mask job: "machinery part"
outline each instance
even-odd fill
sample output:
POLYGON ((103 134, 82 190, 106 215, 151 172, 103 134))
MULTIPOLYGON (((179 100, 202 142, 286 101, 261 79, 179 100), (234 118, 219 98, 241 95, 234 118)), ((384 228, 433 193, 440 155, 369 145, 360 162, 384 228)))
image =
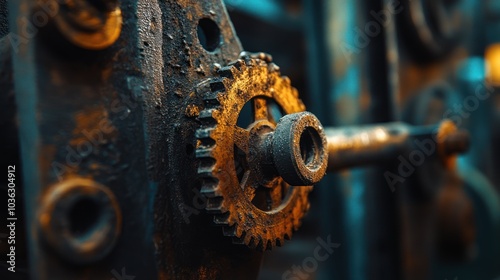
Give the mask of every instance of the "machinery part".
POLYGON ((284 239, 290 239, 293 231, 298 229, 301 219, 309 207, 308 194, 313 187, 299 185, 309 185, 317 182, 325 175, 327 161, 326 142, 322 126, 311 113, 301 113, 305 108, 288 78, 280 76, 279 68, 271 62, 271 57, 262 53, 255 55, 242 53, 241 58, 218 71, 220 78, 210 79, 208 84, 210 88, 205 95, 206 108, 200 112, 199 119, 202 125, 195 133, 199 141, 195 155, 200 161, 198 172, 203 179, 201 192, 208 197, 207 210, 215 214, 214 222, 224 226, 223 231, 224 235, 233 237, 234 242, 263 250, 283 245, 284 239), (251 123, 245 127, 238 126, 242 111, 247 103, 252 105, 251 123), (280 110, 285 114, 292 114, 284 117, 277 123, 281 115, 280 110))
POLYGON ((279 77, 278 69, 265 54, 251 55, 244 53, 239 60, 218 71, 222 78, 215 78, 200 86, 199 92, 211 87, 205 95, 206 107, 198 116, 202 126, 196 133, 199 140, 196 154, 200 161, 199 173, 204 179, 201 191, 208 197, 207 210, 216 213, 215 223, 225 225, 224 233, 233 237, 234 241, 267 250, 282 243, 280 237, 291 236, 291 227, 286 226, 274 227, 282 223, 283 216, 276 216, 276 208, 285 213, 299 211, 294 218, 289 219, 286 223, 297 224, 307 207, 292 205, 287 196, 303 195, 302 202, 307 206, 307 191, 287 186, 311 185, 320 181, 325 172, 328 157, 328 171, 333 172, 341 169, 392 160, 417 148, 414 141, 426 139, 434 141, 433 155, 438 155, 444 164, 449 156, 468 149, 468 133, 458 130, 451 121, 444 121, 437 126, 413 127, 403 124, 393 124, 368 128, 328 129, 326 141, 321 123, 310 113, 295 113, 304 109, 288 79, 279 77), (239 126, 240 114, 249 100, 252 104, 253 114, 251 123, 246 127, 239 126), (273 110, 269 106, 274 100, 286 115, 277 123, 278 117, 272 114, 273 110), (265 192, 262 198, 257 197, 259 192, 265 192))
MULTIPOLYGON (((187 104, 203 105, 203 101, 198 94, 190 94, 195 86, 211 75, 214 63, 223 65, 238 58, 241 47, 221 1, 181 1, 119 0, 124 22, 120 36, 113 46, 99 51, 91 51, 71 44, 64 38, 52 38, 64 36, 57 29, 55 18, 35 36, 23 41, 20 47, 12 50, 12 70, 16 99, 25 101, 17 102, 16 123, 19 128, 21 156, 26 217, 23 221, 26 225, 37 225, 42 201, 51 188, 62 180, 78 177, 90 178, 103 184, 113 192, 122 208, 123 222, 120 237, 113 250, 102 262, 88 266, 71 265, 44 241, 41 230, 26 230, 29 245, 30 271, 39 279, 108 279, 114 276, 111 272, 126 268, 128 275, 135 275, 145 279, 166 278, 197 279, 231 278, 223 275, 252 275, 257 273, 262 254, 241 246, 226 246, 228 240, 221 235, 218 228, 198 229, 207 223, 207 215, 203 214, 190 216, 190 223, 183 223, 182 203, 191 204, 189 194, 196 185, 197 164, 193 152, 178 148, 196 144, 194 133, 199 124, 197 120, 180 113, 187 104), (212 53, 204 51, 195 33, 200 18, 211 18, 221 30, 220 46, 212 53), (130 257, 130 252, 141 256, 141 263, 130 257)), ((43 1, 21 0, 8 2, 11 34, 26 35, 26 19, 31 20, 43 1)))
POLYGON ((351 127, 336 129, 326 129, 328 148, 328 172, 334 172, 339 170, 390 161, 395 159, 400 155, 404 155, 416 149, 422 149, 415 143, 430 139, 434 146, 431 150, 434 151, 428 156, 435 155, 439 155, 441 159, 445 160, 448 156, 467 151, 469 144, 469 135, 466 131, 460 130, 449 120, 445 120, 438 125, 417 127, 402 123, 397 123, 364 127, 351 127))
POLYGON ((280 176, 288 183, 294 186, 312 185, 317 183, 324 177, 327 165, 326 140, 321 123, 314 115, 308 112, 285 115, 279 122, 273 137, 271 146, 274 164, 280 176))
POLYGON ((113 248, 121 232, 121 212, 117 201, 112 192, 107 188, 89 179, 76 178, 64 181, 50 189, 44 199, 39 221, 39 225, 42 235, 49 245, 53 248, 65 259, 77 264, 85 264, 103 259, 113 248))
POLYGON ((52 0, 51 4, 58 8, 56 9, 54 20, 57 27, 64 37, 72 43, 82 48, 92 50, 102 50, 112 45, 120 37, 122 22, 122 15, 118 0, 99 0, 95 1, 89 0, 62 1, 52 0))
POLYGON ((456 167, 458 160, 457 154, 449 153, 449 150, 469 148, 471 135, 467 135, 467 141, 459 141, 464 136, 456 126, 463 128, 462 121, 449 114, 451 110, 463 101, 453 86, 445 81, 431 83, 413 94, 411 98, 406 101, 404 112, 404 121, 416 126, 427 126, 442 121, 444 115, 454 121, 443 122, 437 135, 437 153, 445 161, 427 161, 420 168, 416 169, 413 179, 404 183, 400 193, 399 210, 402 214, 403 222, 400 227, 402 234, 401 244, 404 256, 408 256, 403 263, 407 279, 419 279, 430 278, 434 263, 428 260, 435 259, 446 262, 461 262, 470 260, 475 247, 476 227, 472 205, 465 191, 465 184, 457 173, 456 167))

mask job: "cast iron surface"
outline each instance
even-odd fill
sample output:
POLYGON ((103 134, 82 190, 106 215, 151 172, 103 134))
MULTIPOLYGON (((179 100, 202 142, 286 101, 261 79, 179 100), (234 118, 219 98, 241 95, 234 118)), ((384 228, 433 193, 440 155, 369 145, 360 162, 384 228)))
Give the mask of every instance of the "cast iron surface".
MULTIPOLYGON (((115 278, 123 273, 147 279, 161 278, 202 279, 232 278, 236 275, 255 279, 260 261, 260 254, 245 247, 234 246, 220 234, 220 228, 211 227, 211 216, 204 214, 203 208, 194 209, 193 199, 200 186, 196 181, 197 169, 194 152, 196 146, 195 129, 199 126, 195 106, 202 110, 204 104, 197 90, 198 84, 215 73, 216 64, 224 65, 238 58, 241 49, 221 1, 124 1, 119 2, 123 19, 119 38, 109 47, 99 51, 71 39, 71 30, 60 28, 53 19, 17 50, 13 60, 22 150, 23 170, 26 180, 27 228, 37 229, 41 205, 39 201, 45 199, 59 182, 78 177, 105 185, 116 197, 123 216, 121 232, 112 249, 99 257, 99 262, 75 265, 74 261, 63 258, 44 241, 39 230, 29 230, 30 268, 41 279, 115 278), (191 206, 196 212, 186 214, 184 206, 191 206)), ((31 0, 10 2, 9 14, 11 23, 17 23, 18 19, 29 18, 39 9, 31 0)), ((22 35, 22 28, 14 24, 11 31, 22 35)))

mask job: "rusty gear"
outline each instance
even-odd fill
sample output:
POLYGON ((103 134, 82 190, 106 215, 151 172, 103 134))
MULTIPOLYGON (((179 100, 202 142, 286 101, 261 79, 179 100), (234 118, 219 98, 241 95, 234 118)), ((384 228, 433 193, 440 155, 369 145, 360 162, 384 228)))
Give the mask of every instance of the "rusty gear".
POLYGON ((271 164, 266 168, 266 158, 259 157, 257 152, 250 147, 259 140, 258 136, 274 131, 279 117, 272 113, 278 106, 284 115, 305 111, 305 106, 299 98, 297 90, 291 86, 289 78, 280 76, 279 68, 271 62, 271 57, 262 53, 253 55, 243 53, 238 60, 218 70, 219 77, 211 79, 197 90, 204 94, 205 108, 200 112, 199 119, 201 126, 196 133, 198 140, 196 155, 200 162, 198 172, 202 180, 201 192, 207 197, 207 211, 214 214, 214 223, 223 226, 223 235, 233 237, 233 243, 246 245, 260 250, 269 249, 284 244, 284 239, 290 239, 293 231, 299 228, 301 220, 309 208, 308 195, 313 188, 309 186, 290 186, 278 175, 268 178, 265 173, 273 168, 271 164), (238 127, 239 116, 247 102, 252 105, 252 123, 247 127, 238 127), (255 161, 263 162, 264 168, 255 168, 255 161))

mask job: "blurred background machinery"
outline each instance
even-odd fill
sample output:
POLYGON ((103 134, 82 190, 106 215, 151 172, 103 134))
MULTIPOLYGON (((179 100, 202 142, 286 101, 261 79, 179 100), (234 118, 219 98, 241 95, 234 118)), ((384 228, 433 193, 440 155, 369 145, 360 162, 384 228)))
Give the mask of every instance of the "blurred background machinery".
MULTIPOLYGON (((266 255, 260 277, 277 278, 293 264, 299 264, 311 254, 317 244, 314 237, 332 235, 334 240, 342 245, 332 256, 319 266, 315 274, 318 279, 493 279, 499 275, 499 222, 498 185, 496 173, 495 133, 498 129, 497 75, 498 69, 498 13, 499 1, 294 1, 249 1, 227 0, 226 4, 240 40, 248 51, 268 51, 299 89, 308 109, 316 114, 324 125, 338 126, 397 121, 403 121, 416 125, 433 124, 446 117, 471 132, 471 151, 458 159, 459 181, 473 202, 476 236, 474 244, 465 254, 456 239, 460 231, 449 217, 433 225, 429 218, 439 220, 433 200, 417 189, 434 188, 442 182, 432 166, 418 169, 393 192, 388 189, 383 170, 394 168, 390 163, 372 168, 357 169, 327 176, 311 194, 311 210, 293 243, 266 255), (432 241, 433 227, 440 227, 437 245, 432 241)), ((446 202, 447 195, 442 195, 438 206, 451 209, 459 207, 446 202)))
MULTIPOLYGON (((494 279, 500 276, 500 179, 497 173, 500 111, 498 92, 500 85, 500 1, 447 0, 355 1, 325 0, 177 1, 22 0, 0 2, 0 122, 2 129, 2 166, 17 166, 16 274, 3 270, 7 279, 313 279, 494 279), (327 169, 321 151, 329 153, 328 174, 316 187, 291 187, 316 183, 327 169), (230 189, 236 184, 245 191, 230 189)), ((9 252, 7 227, 0 228, 2 260, 9 252)), ((8 181, 1 187, 7 202, 8 181)))

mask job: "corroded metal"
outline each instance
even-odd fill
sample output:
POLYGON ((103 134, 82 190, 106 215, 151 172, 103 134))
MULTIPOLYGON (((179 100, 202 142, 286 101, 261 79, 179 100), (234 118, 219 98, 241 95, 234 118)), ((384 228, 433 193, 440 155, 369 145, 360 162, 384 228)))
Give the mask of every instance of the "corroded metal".
POLYGON ((99 50, 104 49, 115 43, 120 35, 122 26, 122 13, 118 0, 99 0, 95 1, 87 0, 64 1, 56 0, 50 0, 51 8, 54 14, 54 22, 58 29, 67 40, 76 45, 83 48, 93 50, 99 50))
POLYGON ((117 241, 121 232, 122 217, 121 210, 115 197, 108 188, 88 179, 78 178, 73 178, 60 183, 50 189, 44 196, 39 217, 39 226, 43 237, 64 259, 77 264, 86 264, 98 261, 110 253, 117 241))
POLYGON ((467 131, 458 129, 451 121, 446 120, 437 125, 417 127, 402 123, 398 123, 360 127, 326 128, 329 158, 328 172, 333 172, 348 168, 352 168, 385 162, 395 161, 401 155, 406 155, 416 149, 421 149, 418 143, 423 143, 430 142, 434 147, 432 150, 432 156, 438 156, 444 162, 447 157, 466 152, 469 146, 469 135, 467 131))
MULTIPOLYGON (((212 224, 212 218, 233 241, 263 250, 282 244, 298 226, 309 204, 307 196, 313 184, 319 181, 325 173, 327 156, 324 149, 329 148, 329 171, 391 161, 414 148, 412 140, 435 139, 438 144, 436 162, 451 170, 457 159, 453 156, 468 149, 468 136, 449 123, 423 128, 400 125, 380 125, 369 128, 342 128, 332 130, 327 144, 320 122, 312 114, 303 112, 305 108, 287 78, 280 77, 279 71, 268 55, 243 56, 233 64, 242 49, 221 2, 185 0, 177 1, 54 1, 58 6, 52 22, 67 40, 81 49, 61 52, 44 31, 14 51, 14 70, 10 69, 11 57, 0 59, 9 75, 0 83, 7 92, 13 92, 12 76, 16 85, 25 178, 27 182, 27 224, 40 226, 41 231, 29 231, 31 266, 40 278, 106 278, 116 276, 109 272, 125 267, 131 275, 148 279, 232 279, 236 277, 256 278, 262 254, 228 242, 212 224), (101 231, 104 236, 91 235, 88 240, 73 236, 69 227, 76 220, 68 219, 74 200, 84 196, 100 206, 99 219, 109 226, 101 231), (239 116, 248 102, 253 110, 251 124, 238 127, 239 116), (80 265, 67 270, 67 260, 80 265), (132 254, 141 256, 141 264, 130 258, 132 254), (119 240, 121 214, 124 222, 119 240), (79 182, 75 177, 88 178, 79 182), (102 51, 86 52, 82 49, 102 51)), ((467 228, 461 217, 470 218, 470 205, 461 206, 459 219, 448 219, 453 213, 442 212, 444 234, 440 238, 445 239, 455 229, 467 228)), ((12 3, 11 22, 17 22, 40 11, 40 7, 27 0, 12 3)), ((463 193, 441 192, 445 209, 465 201, 463 193)), ((473 234, 461 231, 468 242, 473 234)), ((23 25, 12 31, 22 32, 23 25)), ((9 120, 16 114, 8 112, 9 120)))
POLYGON ((289 79, 280 75, 279 68, 271 62, 271 58, 263 54, 253 55, 243 53, 240 59, 219 70, 220 78, 216 78, 201 86, 200 91, 205 90, 205 109, 200 112, 199 118, 202 125, 196 132, 199 142, 195 153, 200 162, 198 173, 203 179, 201 192, 208 197, 207 210, 215 214, 214 223, 224 226, 224 235, 233 237, 233 241, 263 250, 283 245, 285 239, 291 239, 292 231, 298 229, 301 220, 309 206, 307 196, 312 187, 294 187, 286 183, 317 182, 324 174, 326 164, 325 141, 319 121, 310 114, 294 114, 304 111, 305 107, 299 98, 296 90, 292 87, 289 79), (300 156, 300 137, 308 128, 316 133, 308 148, 315 149, 310 145, 322 145, 313 152, 311 169, 300 156), (237 126, 241 111, 247 103, 252 105, 251 123, 244 127, 237 126), (292 177, 290 170, 281 169, 281 164, 286 167, 296 166, 298 158, 301 163, 301 168, 310 174, 294 173, 301 178, 292 177), (277 104, 276 110, 282 110, 283 114, 293 114, 281 122, 271 107, 271 101, 277 104), (285 174, 284 179, 277 174, 285 174))
MULTIPOLYGON (((224 234, 232 237, 235 242, 263 249, 269 249, 284 242, 281 237, 291 237, 291 227, 283 226, 285 222, 292 224, 296 222, 289 218, 296 210, 290 203, 297 203, 294 197, 304 189, 284 187, 284 182, 293 186, 311 185, 320 181, 325 173, 327 157, 329 172, 384 162, 394 162, 400 156, 412 155, 415 150, 431 141, 432 151, 427 156, 445 165, 451 164, 455 154, 465 152, 469 145, 468 133, 458 129, 452 122, 446 120, 437 125, 424 127, 414 127, 400 123, 361 128, 327 129, 325 138, 322 126, 315 116, 309 113, 294 113, 305 108, 297 97, 296 90, 292 88, 288 80, 279 77, 278 68, 271 63, 271 58, 263 54, 251 55, 243 52, 241 59, 217 71, 221 78, 215 78, 201 85, 199 91, 205 91, 206 108, 199 113, 201 125, 196 134, 199 140, 196 155, 201 160, 198 172, 203 178, 201 191, 208 197, 207 209, 216 214, 214 222, 224 226, 224 234), (239 125, 240 114, 249 101, 252 105, 252 119, 248 127, 239 125), (285 115, 279 121, 268 106, 270 101, 275 101, 285 115), (257 196, 260 188, 265 192, 267 203, 263 208, 257 196), (269 211, 265 216, 258 209, 269 211), (281 216, 276 216, 276 209, 280 209, 281 216), (274 224, 279 224, 284 228, 276 228, 274 224), (284 199, 290 194, 291 200, 284 199), (264 223, 267 229, 261 228, 264 223)), ((301 193, 306 202, 308 193, 301 193)), ((193 108, 186 113, 192 114, 193 108)), ((304 207, 299 213, 304 213, 304 207)))
MULTIPOLYGON (((51 1, 9 1, 10 32, 25 39, 15 45, 11 36, 7 37, 12 48, 12 64, 19 132, 24 190, 26 235, 31 277, 41 279, 108 279, 114 277, 112 273, 125 267, 129 275, 140 275, 149 279, 158 277, 153 237, 154 219, 154 186, 148 177, 145 150, 143 96, 141 85, 143 64, 139 56, 137 31, 141 25, 137 21, 136 1, 120 0, 120 9, 126 24, 121 26, 121 36, 110 46, 97 52, 88 52, 86 48, 67 48, 58 40, 51 40, 58 32, 53 32, 55 16, 64 16, 61 11, 56 15, 45 4, 51 1), (93 181, 97 184, 105 186, 123 208, 121 212, 122 220, 120 238, 102 239, 95 235, 88 241, 79 240, 75 246, 73 237, 61 237, 55 227, 50 235, 39 229, 40 221, 39 214, 50 208, 42 202, 50 197, 54 186, 77 177, 93 181), (37 34, 27 33, 26 27, 41 10, 50 19, 47 25, 37 25, 37 34), (95 251, 87 253, 80 245, 97 244, 95 251), (143 262, 139 269, 136 258, 129 258, 130 254, 140 255, 143 262)), ((109 211, 102 211, 97 216, 106 219, 105 215, 112 212, 113 207, 109 206, 109 211)), ((95 197, 107 198, 112 196, 97 192, 95 197)), ((70 223, 79 223, 78 216, 71 216, 70 223)), ((58 221, 63 223, 62 214, 54 213, 54 218, 62 218, 58 221)), ((56 198, 54 206, 62 204, 56 198)), ((112 229, 109 236, 116 236, 112 229)), ((42 227, 50 230, 52 226, 42 227)))
POLYGON ((326 172, 328 159, 327 148, 327 141, 321 123, 312 113, 304 112, 305 113, 290 114, 281 118, 276 128, 272 141, 272 153, 275 166, 280 176, 288 183, 294 186, 307 185, 313 185, 317 183, 322 179, 326 172))

